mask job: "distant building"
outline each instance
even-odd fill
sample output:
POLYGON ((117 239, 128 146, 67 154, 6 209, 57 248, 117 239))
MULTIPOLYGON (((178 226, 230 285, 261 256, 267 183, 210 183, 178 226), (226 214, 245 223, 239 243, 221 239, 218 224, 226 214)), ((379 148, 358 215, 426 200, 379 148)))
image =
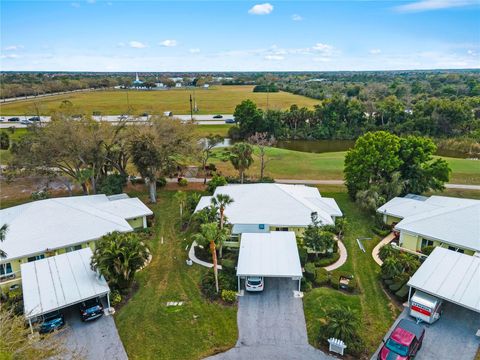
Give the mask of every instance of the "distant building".
POLYGON ((138 73, 136 73, 136 78, 134 82, 133 80, 132 87, 135 88, 140 88, 144 87, 143 83, 144 82, 139 79, 138 73))
POLYGON ((175 84, 176 89, 177 88, 181 88, 182 87, 182 83, 178 82, 176 83, 175 84))

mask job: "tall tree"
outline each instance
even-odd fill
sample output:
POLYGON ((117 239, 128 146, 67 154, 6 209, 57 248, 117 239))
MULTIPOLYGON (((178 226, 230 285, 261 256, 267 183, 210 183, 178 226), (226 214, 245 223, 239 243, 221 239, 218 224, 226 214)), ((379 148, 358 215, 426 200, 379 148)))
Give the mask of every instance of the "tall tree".
POLYGON ((203 147, 201 153, 201 159, 202 167, 204 175, 204 184, 206 184, 207 180, 207 171, 206 169, 208 161, 210 158, 212 154, 212 149, 219 144, 223 142, 223 138, 219 135, 217 135, 209 134, 206 138, 201 141, 203 147))
MULTIPOLYGON (((235 200, 228 195, 226 194, 217 194, 216 196, 211 198, 211 202, 212 206, 218 208, 219 210, 220 217, 219 221, 219 225, 220 229, 224 229, 225 214, 224 214, 226 206, 231 205, 234 201, 235 200)), ((220 243, 219 254, 221 259, 223 256, 223 243, 224 242, 220 243)))
POLYGON ((316 256, 318 256, 318 253, 325 253, 330 250, 333 246, 335 242, 334 234, 330 232, 323 229, 323 225, 318 218, 318 214, 314 211, 311 215, 311 223, 306 229, 303 235, 303 240, 307 248, 315 252, 316 256))
POLYGON ((245 139, 256 132, 266 131, 265 125, 263 117, 263 111, 257 107, 257 105, 251 100, 244 100, 238 105, 237 105, 233 114, 238 125, 240 130, 240 136, 245 139))
POLYGON ((174 196, 177 201, 179 205, 180 213, 180 217, 182 220, 183 216, 183 211, 186 205, 187 199, 187 194, 183 191, 177 191, 174 196))
POLYGON ((266 166, 268 162, 266 158, 266 154, 267 148, 275 145, 276 141, 273 136, 269 136, 267 132, 259 133, 257 132, 248 138, 248 142, 258 148, 260 161, 260 180, 264 179, 264 174, 266 166))
MULTIPOLYGON (((0 228, 0 242, 1 242, 5 241, 6 237, 6 234, 8 230, 8 224, 3 224, 0 228)), ((7 256, 7 254, 1 248, 0 250, 0 258, 6 258, 7 256)))
POLYGON ((231 162, 234 167, 239 173, 241 183, 243 184, 244 180, 244 174, 246 170, 250 167, 253 162, 253 149, 251 145, 247 143, 237 143, 232 146, 229 153, 229 157, 231 162))

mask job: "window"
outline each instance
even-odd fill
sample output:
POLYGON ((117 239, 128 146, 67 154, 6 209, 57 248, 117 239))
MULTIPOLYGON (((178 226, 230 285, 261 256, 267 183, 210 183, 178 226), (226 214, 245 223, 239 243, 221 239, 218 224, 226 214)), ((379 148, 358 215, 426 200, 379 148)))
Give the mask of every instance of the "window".
POLYGON ((39 255, 38 255, 31 257, 28 258, 28 262, 36 261, 37 260, 44 259, 45 257, 45 255, 43 254, 39 255))
POLYGON ((4 275, 12 273, 12 270, 11 263, 0 264, 0 275, 4 275))
POLYGON ((65 248, 65 250, 68 254, 68 252, 76 251, 82 249, 82 246, 80 245, 75 245, 77 246, 72 246, 65 248))
POLYGON ((452 246, 448 246, 448 249, 456 252, 463 253, 464 253, 464 250, 462 249, 457 248, 452 246))
POLYGON ((260 230, 264 230, 265 228, 265 224, 259 224, 259 228, 260 230))
POLYGON ((421 248, 423 248, 427 246, 433 246, 433 242, 432 240, 422 239, 421 246, 421 248))

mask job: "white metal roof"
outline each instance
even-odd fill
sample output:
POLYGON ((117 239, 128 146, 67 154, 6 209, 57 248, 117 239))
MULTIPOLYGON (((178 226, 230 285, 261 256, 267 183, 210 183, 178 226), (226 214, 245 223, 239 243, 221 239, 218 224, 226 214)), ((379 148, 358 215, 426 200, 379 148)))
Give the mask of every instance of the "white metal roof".
POLYGON ((480 313, 480 258, 463 254, 439 247, 437 246, 409 281, 408 285, 416 289, 480 313))
POLYGON ((7 257, 0 262, 5 262, 12 259, 25 257, 49 250, 61 248, 88 241, 97 239, 112 231, 127 232, 133 230, 126 220, 134 217, 151 215, 152 211, 138 199, 132 198, 110 199, 104 195, 92 195, 58 198, 54 198, 32 202, 17 206, 0 210, 0 225, 8 224, 8 229, 5 240, 1 245, 1 249, 7 253, 7 257))
POLYGON ((432 210, 437 208, 437 206, 428 204, 424 201, 411 198, 395 197, 377 209, 378 213, 384 214, 400 218, 404 218, 415 214, 422 213, 432 210))
POLYGON ((277 277, 291 277, 302 278, 302 273, 295 234, 292 232, 271 232, 269 233, 243 233, 240 242, 240 249, 237 268, 237 276, 254 276, 277 277))
POLYGON ((104 278, 97 275, 90 267, 90 260, 92 256, 92 251, 88 247, 83 249, 27 263, 21 265, 23 295, 24 303, 24 312, 26 317, 31 318, 72 305, 91 298, 106 295, 110 290, 104 278))
MULTIPOLYGON (((221 194, 227 194, 235 201, 226 207, 225 214, 231 224, 262 224, 292 226, 308 226, 311 222, 311 212, 317 212, 320 221, 325 225, 334 223, 332 216, 342 216, 342 213, 334 199, 322 198, 317 188, 300 185, 272 184, 246 184, 242 185, 230 185, 217 187, 214 195, 221 194)), ((198 211, 209 205, 211 197, 203 197, 194 211, 198 211)))

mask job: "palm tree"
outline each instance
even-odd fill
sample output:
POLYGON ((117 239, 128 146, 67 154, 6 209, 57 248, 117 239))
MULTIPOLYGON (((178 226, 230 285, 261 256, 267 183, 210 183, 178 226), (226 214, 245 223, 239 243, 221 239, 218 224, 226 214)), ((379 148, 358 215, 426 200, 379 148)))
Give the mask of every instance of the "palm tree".
POLYGON ((402 267, 398 259, 394 256, 390 256, 385 259, 381 267, 381 271, 383 275, 387 278, 392 278, 396 276, 402 272, 402 267))
POLYGON ((243 185, 244 179, 244 173, 250 166, 253 162, 253 149, 250 144, 241 142, 242 143, 237 143, 233 146, 230 151, 230 160, 235 169, 239 172, 241 182, 243 185))
MULTIPOLYGON (((0 227, 0 242, 1 242, 5 241, 7 230, 8 232, 8 224, 5 224, 0 227)), ((1 248, 0 250, 0 258, 6 258, 7 256, 7 255, 1 248)))
POLYGON ((217 223, 214 222, 212 223, 201 224, 200 233, 194 235, 193 237, 196 242, 200 244, 209 244, 210 250, 212 255, 212 259, 214 271, 215 279, 216 292, 219 293, 218 276, 218 265, 216 253, 216 246, 224 242, 228 236, 227 231, 218 227, 217 223))
POLYGON ((332 337, 342 340, 347 343, 352 342, 356 339, 359 323, 358 313, 347 306, 336 306, 326 311, 325 318, 328 320, 324 326, 324 334, 327 338, 332 337))
MULTIPOLYGON (((211 202, 212 206, 213 206, 219 209, 220 217, 220 229, 224 229, 224 221, 225 217, 224 215, 225 207, 233 203, 234 201, 235 200, 228 195, 226 194, 218 194, 214 197, 212 197, 211 202)), ((221 242, 219 250, 220 258, 222 258, 223 252, 223 242, 221 242)))
POLYGON ((180 213, 180 217, 183 218, 183 210, 186 204, 187 198, 187 194, 183 191, 177 191, 175 195, 174 196, 178 203, 179 203, 180 213))
POLYGON ((389 244, 386 245, 381 247, 379 251, 379 256, 382 261, 389 257, 395 256, 397 255, 399 251, 389 244))
POLYGON ((104 276, 107 280, 115 285, 120 289, 126 289, 130 287, 134 279, 135 273, 144 266, 150 255, 148 248, 140 239, 136 233, 125 233, 113 232, 102 237, 96 244, 95 250, 91 260, 91 266, 93 270, 97 271, 104 276))
POLYGON ((399 258, 398 257, 399 265, 403 268, 403 272, 404 272, 410 275, 413 275, 420 266, 420 262, 418 257, 414 255, 401 252, 399 258))

